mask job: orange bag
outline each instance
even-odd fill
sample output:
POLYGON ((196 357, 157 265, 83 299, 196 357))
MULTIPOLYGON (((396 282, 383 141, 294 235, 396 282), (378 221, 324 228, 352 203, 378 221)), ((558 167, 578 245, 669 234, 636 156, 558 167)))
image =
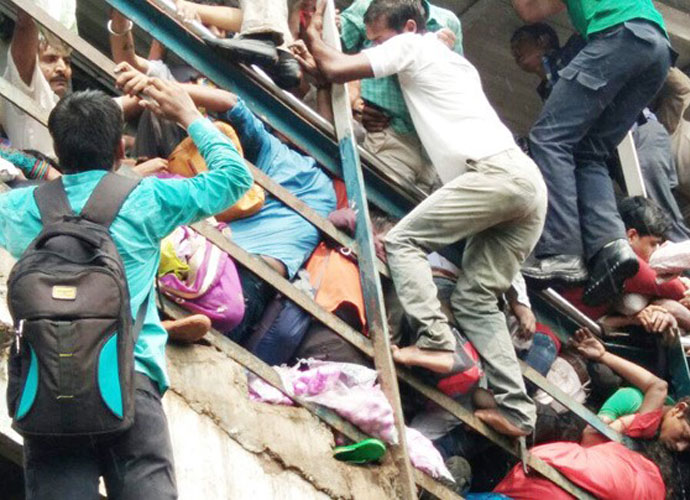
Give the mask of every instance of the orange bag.
MULTIPOLYGON (((173 150, 168 159, 168 172, 189 178, 209 170, 192 139, 188 136, 173 150)), ((218 221, 227 222, 237 219, 251 216, 256 213, 263 207, 265 200, 265 191, 259 186, 254 183, 241 199, 224 211, 215 216, 218 221)), ((240 155, 243 155, 243 150, 235 129, 227 123, 218 121, 213 124, 233 142, 240 155)))

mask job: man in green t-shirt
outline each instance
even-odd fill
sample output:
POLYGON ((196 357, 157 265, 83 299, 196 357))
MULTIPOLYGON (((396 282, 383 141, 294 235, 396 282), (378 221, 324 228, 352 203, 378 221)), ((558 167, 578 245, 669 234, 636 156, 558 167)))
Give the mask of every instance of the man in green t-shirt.
POLYGON ((640 113, 662 86, 671 64, 671 51, 663 20, 651 0, 512 0, 514 8, 525 21, 536 22, 567 9, 571 22, 588 43, 560 73, 560 77, 530 133, 531 151, 545 178, 549 192, 549 208, 543 235, 534 253, 536 259, 523 269, 525 275, 543 286, 585 284, 584 302, 590 305, 597 305, 620 293, 624 280, 638 272, 638 262, 625 237, 625 229, 617 211, 612 183, 605 162, 634 123, 640 113))

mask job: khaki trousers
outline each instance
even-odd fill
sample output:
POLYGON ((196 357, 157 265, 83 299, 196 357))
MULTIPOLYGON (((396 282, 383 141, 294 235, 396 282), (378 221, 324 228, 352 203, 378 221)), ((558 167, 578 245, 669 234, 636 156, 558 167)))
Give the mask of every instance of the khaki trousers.
POLYGON ((392 278, 401 303, 418 337, 416 343, 421 348, 451 351, 455 350, 455 342, 448 322, 442 311, 426 254, 462 240, 466 242, 462 263, 463 277, 459 280, 451 297, 451 305, 456 321, 482 357, 490 386, 500 407, 515 424, 526 430, 532 430, 536 419, 535 408, 527 393, 504 317, 498 306, 498 297, 507 290, 525 258, 531 252, 540 236, 545 217, 547 201, 546 187, 537 166, 521 150, 513 149, 473 163, 468 161, 468 171, 436 191, 396 225, 386 237, 386 247, 392 278))
POLYGON ((386 165, 385 172, 395 183, 405 186, 417 186, 427 194, 440 187, 441 182, 432 163, 426 156, 420 141, 416 134, 399 134, 389 127, 380 132, 367 133, 362 146, 374 155, 386 165))

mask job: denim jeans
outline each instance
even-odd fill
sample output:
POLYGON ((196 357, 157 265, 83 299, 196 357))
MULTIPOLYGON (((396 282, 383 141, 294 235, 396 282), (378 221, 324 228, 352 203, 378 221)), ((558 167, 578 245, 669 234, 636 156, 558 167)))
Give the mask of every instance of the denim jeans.
POLYGON ((245 313, 241 322, 234 329, 229 332, 222 332, 227 336, 239 344, 243 344, 252 333, 257 326, 261 319, 267 306, 276 294, 275 290, 267 283, 247 269, 243 267, 238 267, 238 273, 242 287, 245 305, 245 313))
POLYGON ((671 149, 671 138, 662 124, 652 119, 634 130, 633 136, 636 147, 642 175, 648 196, 662 207, 672 219, 672 226, 668 233, 668 237, 671 241, 678 242, 690 239, 690 229, 686 226, 680 209, 672 191, 678 184, 678 178, 671 149))
POLYGON ((311 323, 311 316, 305 311, 293 302, 287 299, 283 298, 280 305, 280 311, 275 319, 256 341, 256 345, 250 349, 253 354, 268 364, 274 366, 286 363, 291 359, 301 342, 311 323))
POLYGON ((109 498, 119 500, 160 500, 177 498, 172 448, 166 419, 157 387, 148 377, 138 373, 134 376, 136 381, 135 404, 136 416, 133 426, 123 433, 109 438, 95 438, 78 441, 72 439, 28 437, 24 441, 24 457, 26 496, 27 500, 78 499, 98 499, 99 476, 103 476, 109 498))
POLYGON ((563 254, 583 256, 588 259, 595 255, 601 247, 613 240, 625 238, 624 226, 617 211, 613 187, 605 161, 613 153, 640 113, 662 86, 671 64, 671 54, 669 42, 655 25, 637 20, 627 22, 591 36, 587 44, 566 68, 561 70, 559 79, 530 133, 531 152, 545 179, 549 193, 549 206, 543 235, 535 251, 537 257, 563 254))

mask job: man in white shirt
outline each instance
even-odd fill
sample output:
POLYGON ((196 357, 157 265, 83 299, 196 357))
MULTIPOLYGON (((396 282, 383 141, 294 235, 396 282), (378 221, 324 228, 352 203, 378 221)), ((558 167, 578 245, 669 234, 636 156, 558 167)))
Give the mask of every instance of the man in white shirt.
MULTIPOLYGON (((20 9, 17 14, 17 20, 9 50, 4 78, 31 98, 47 111, 51 111, 60 98, 66 94, 71 87, 72 70, 69 48, 61 45, 51 37, 51 43, 39 36, 38 27, 29 15, 20 9)), ((17 149, 30 149, 37 150, 54 158, 53 142, 47 128, 8 102, 4 102, 0 121, 13 147, 17 149)))
POLYGON ((320 6, 306 34, 307 42, 324 76, 331 81, 339 82, 397 74, 404 98, 421 141, 445 185, 430 196, 403 219, 386 237, 386 247, 391 274, 402 305, 418 336, 415 345, 394 350, 394 358, 400 363, 425 367, 441 375, 450 375, 457 369, 456 342, 452 329, 441 310, 426 254, 465 239, 466 245, 462 261, 463 275, 450 299, 455 319, 482 357, 499 409, 477 410, 476 415, 500 432, 516 437, 529 434, 535 426, 535 406, 527 394, 504 317, 498 306, 498 296, 505 292, 540 236, 546 212, 546 188, 537 166, 520 151, 484 95, 477 71, 465 58, 451 51, 433 35, 418 32, 425 26, 420 0, 374 0, 365 15, 367 37, 377 45, 356 55, 345 55, 327 46, 321 38, 324 5, 320 6))

